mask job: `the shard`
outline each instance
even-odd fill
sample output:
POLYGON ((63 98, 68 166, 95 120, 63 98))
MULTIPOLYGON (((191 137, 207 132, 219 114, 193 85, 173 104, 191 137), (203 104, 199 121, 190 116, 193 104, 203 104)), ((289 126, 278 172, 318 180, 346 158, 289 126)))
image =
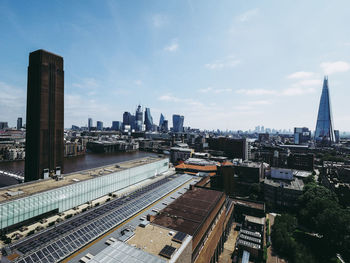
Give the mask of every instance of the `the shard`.
POLYGON ((324 78, 322 93, 320 101, 315 133, 315 139, 317 143, 329 145, 335 141, 334 132, 333 121, 331 107, 329 91, 328 84, 328 77, 324 78))

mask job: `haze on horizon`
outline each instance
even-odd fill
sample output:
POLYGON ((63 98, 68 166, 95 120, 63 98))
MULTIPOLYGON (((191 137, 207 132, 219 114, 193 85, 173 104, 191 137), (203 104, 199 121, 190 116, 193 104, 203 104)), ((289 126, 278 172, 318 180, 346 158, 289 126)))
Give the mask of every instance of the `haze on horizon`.
POLYGON ((350 131, 350 116, 348 112, 348 84, 350 80, 350 18, 348 14, 350 2, 343 0, 336 3, 325 1, 210 1, 66 1, 16 1, 2 0, 0 4, 0 29, 2 33, 0 44, 0 121, 8 121, 14 127, 18 116, 25 119, 28 57, 30 52, 41 48, 63 56, 65 75, 65 127, 86 125, 88 117, 103 121, 105 126, 110 126, 113 120, 122 120, 123 111, 134 112, 138 104, 150 107, 154 122, 158 124, 160 113, 164 113, 172 126, 171 114, 181 114, 185 116, 185 126, 203 129, 242 130, 253 129, 258 125, 281 129, 305 126, 314 131, 324 75, 328 75, 335 130, 350 131))

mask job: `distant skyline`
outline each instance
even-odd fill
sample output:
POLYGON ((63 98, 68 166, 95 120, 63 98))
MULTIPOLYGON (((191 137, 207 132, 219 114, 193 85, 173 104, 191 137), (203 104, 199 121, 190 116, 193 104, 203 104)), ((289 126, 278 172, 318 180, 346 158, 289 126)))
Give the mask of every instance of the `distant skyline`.
POLYGON ((0 121, 6 121, 14 127, 19 116, 25 121, 27 82, 27 72, 29 53, 38 49, 43 49, 63 56, 65 76, 65 128, 72 125, 85 126, 89 117, 95 121, 102 120, 105 126, 111 126, 112 121, 122 121, 123 112, 128 111, 134 114, 138 104, 150 108, 154 122, 159 123, 160 112, 164 114, 172 127, 172 114, 179 114, 185 117, 184 126, 203 129, 253 130, 258 125, 279 129, 291 129, 305 126, 314 132, 324 75, 328 75, 330 96, 335 130, 350 131, 350 116, 348 109, 350 74, 350 18, 348 14, 350 2, 346 1, 266 1, 196 1, 192 0, 146 1, 47 1, 1 0, 0 5, 0 29, 2 33, 0 44, 0 121))

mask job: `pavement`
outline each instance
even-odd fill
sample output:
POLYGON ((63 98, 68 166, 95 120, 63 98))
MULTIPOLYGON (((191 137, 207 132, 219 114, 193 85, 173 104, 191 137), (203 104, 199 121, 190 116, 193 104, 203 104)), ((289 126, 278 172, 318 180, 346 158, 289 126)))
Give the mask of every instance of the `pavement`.
POLYGON ((231 256, 234 251, 237 238, 239 232, 234 230, 237 224, 233 223, 231 228, 230 233, 227 240, 224 244, 224 249, 222 253, 220 254, 219 258, 218 263, 231 263, 232 261, 231 256))

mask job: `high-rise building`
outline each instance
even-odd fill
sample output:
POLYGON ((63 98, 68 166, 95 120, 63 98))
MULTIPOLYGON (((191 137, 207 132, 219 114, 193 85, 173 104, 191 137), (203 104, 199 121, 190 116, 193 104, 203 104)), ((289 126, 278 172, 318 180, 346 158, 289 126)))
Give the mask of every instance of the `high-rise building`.
POLYGON ((164 114, 163 116, 162 112, 160 116, 159 127, 162 127, 162 125, 165 119, 164 114))
POLYGON ((88 130, 90 131, 93 126, 93 122, 92 118, 88 118, 88 130))
POLYGON ((124 112, 123 115, 123 126, 127 125, 131 125, 130 120, 131 122, 131 113, 129 112, 124 112))
POLYGON ((334 130, 335 138, 335 142, 338 143, 340 142, 340 135, 339 130, 334 130))
POLYGON ((333 120, 332 115, 330 99, 328 84, 328 77, 325 77, 324 79, 322 92, 320 100, 319 108, 316 126, 315 135, 315 140, 317 143, 329 145, 335 141, 334 134, 333 120))
POLYGON ((174 114, 173 117, 173 131, 176 132, 183 132, 184 116, 180 115, 178 115, 174 114))
POLYGON ((140 131, 142 130, 143 118, 143 111, 141 105, 138 105, 135 116, 136 122, 136 131, 140 131))
POLYGON ((0 122, 0 130, 3 129, 9 128, 8 127, 8 122, 0 122))
POLYGON ((159 131, 164 132, 168 132, 168 120, 166 120, 164 115, 162 113, 160 116, 159 127, 159 131))
POLYGON ((18 117, 17 122, 17 130, 20 130, 21 129, 23 125, 22 124, 22 118, 20 117, 18 117))
POLYGON ((101 121, 97 121, 97 125, 96 129, 102 131, 103 129, 103 122, 101 121))
POLYGON ((114 130, 118 131, 122 129, 122 123, 119 121, 114 121, 113 120, 111 129, 114 130))
POLYGON ((153 119, 151 115, 150 108, 146 108, 145 113, 145 122, 144 122, 146 127, 146 131, 152 131, 153 125, 153 119))
POLYGON ((297 144, 302 144, 306 143, 311 140, 311 132, 308 128, 304 127, 300 128, 296 127, 294 129, 294 143, 297 144))
POLYGON ((62 57, 43 50, 38 50, 31 53, 29 57, 27 96, 26 152, 25 171, 25 181, 30 181, 48 177, 49 172, 59 174, 63 172, 64 142, 64 80, 63 59, 62 57))

